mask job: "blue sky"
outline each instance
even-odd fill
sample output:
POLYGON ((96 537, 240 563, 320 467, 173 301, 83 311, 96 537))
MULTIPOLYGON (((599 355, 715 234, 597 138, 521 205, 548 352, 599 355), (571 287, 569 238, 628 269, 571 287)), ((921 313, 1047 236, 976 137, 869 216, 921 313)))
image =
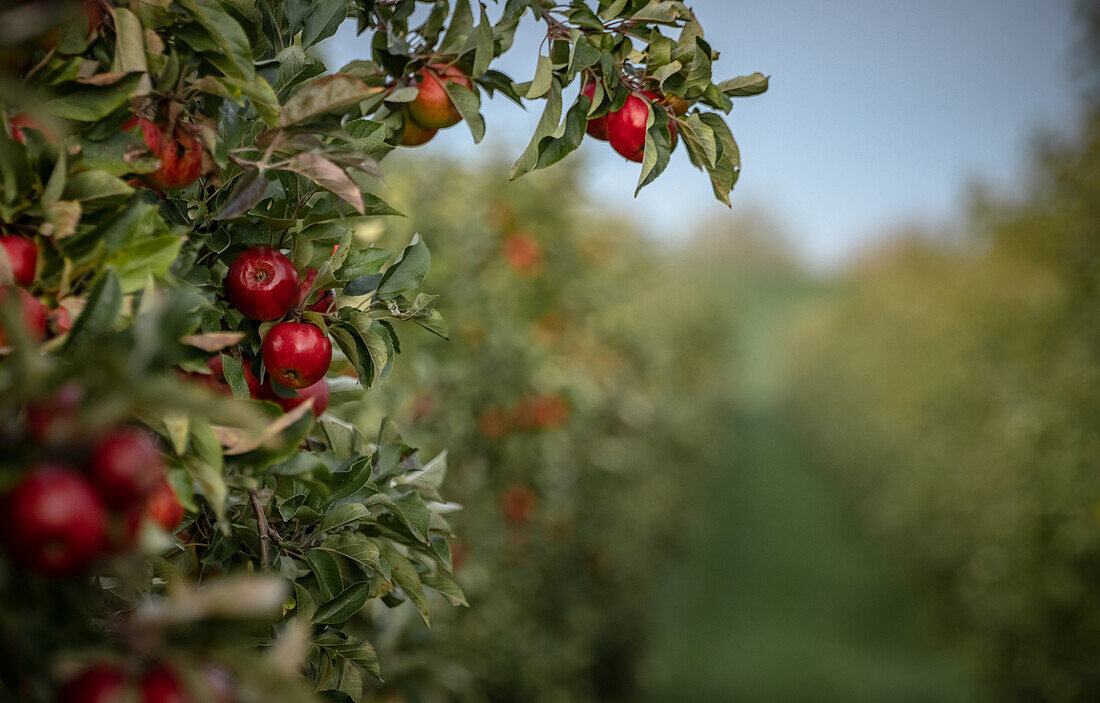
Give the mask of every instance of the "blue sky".
MULTIPOLYGON (((834 266, 897 223, 946 221, 959 208, 967 184, 979 179, 1009 188, 1016 182, 1026 158, 1028 142, 1037 129, 1069 129, 1075 124, 1077 94, 1070 63, 1075 32, 1069 0, 745 0, 698 0, 689 2, 707 30, 707 39, 722 54, 714 72, 722 79, 759 70, 773 76, 768 94, 736 102, 730 123, 742 149, 743 176, 734 193, 733 213, 713 200, 706 177, 692 167, 680 149, 662 178, 632 198, 639 167, 618 157, 606 144, 590 140, 582 145, 589 187, 600 200, 630 213, 657 237, 675 239, 688 235, 697 221, 733 216, 749 207, 767 212, 784 226, 802 256, 817 266, 834 266)), ((444 132, 426 147, 468 158, 520 152, 538 120, 541 103, 524 112, 508 101, 496 100, 483 107, 490 135, 476 148, 463 125, 444 132)), ((531 78, 543 26, 529 20, 500 66, 518 82, 531 78)), ((325 48, 334 64, 368 55, 364 42, 346 27, 325 48)))

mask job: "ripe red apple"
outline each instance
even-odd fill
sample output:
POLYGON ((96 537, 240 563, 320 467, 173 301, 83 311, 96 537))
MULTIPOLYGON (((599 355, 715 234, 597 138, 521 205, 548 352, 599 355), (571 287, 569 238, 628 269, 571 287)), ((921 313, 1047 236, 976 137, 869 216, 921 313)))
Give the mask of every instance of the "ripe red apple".
MULTIPOLYGON (((0 287, 0 304, 4 304, 10 294, 17 295, 22 309, 22 324, 33 341, 40 341, 45 337, 47 329, 46 314, 45 308, 40 302, 24 289, 13 285, 0 287)), ((0 346, 9 346, 10 342, 6 331, 0 321, 0 346)))
POLYGON ((332 343, 321 329, 310 323, 284 322, 276 325, 269 331, 262 345, 262 357, 265 368, 275 381, 288 388, 301 389, 314 384, 324 377, 331 363, 332 353, 332 343))
POLYGON ((511 267, 517 272, 526 276, 533 276, 538 274, 541 270, 544 262, 542 250, 537 240, 528 233, 520 232, 508 236, 502 243, 502 252, 511 267))
POLYGON ((0 245, 4 248, 11 266, 14 281, 17 286, 30 287, 34 281, 37 263, 37 247, 32 240, 21 237, 8 235, 9 236, 0 236, 0 245))
POLYGON ((282 408, 284 412, 289 412, 311 398, 315 401, 312 410, 313 414, 318 417, 326 410, 329 404, 330 392, 326 378, 322 378, 314 384, 297 390, 294 397, 282 397, 275 393, 269 385, 265 389, 265 399, 275 402, 282 408))
POLYGON ((0 534, 6 552, 15 563, 28 570, 50 576, 67 576, 83 572, 104 549, 106 533, 106 512, 103 504, 88 479, 65 467, 46 464, 34 468, 4 497, 2 514, 4 527, 0 534))
POLYGON ((237 256, 229 267, 225 281, 226 294, 233 306, 248 318, 263 321, 278 319, 291 310, 298 298, 300 283, 299 274, 291 261, 276 249, 266 246, 257 246, 246 250, 237 256))
POLYGON ((57 336, 68 333, 72 327, 72 316, 68 309, 61 305, 47 312, 47 318, 48 330, 51 336, 57 336))
POLYGON ((26 410, 27 427, 32 438, 39 443, 48 444, 59 444, 71 440, 78 432, 80 423, 79 410, 84 394, 82 387, 74 382, 69 382, 59 388, 49 399, 28 404, 26 410))
MULTIPOLYGON (((335 311, 335 291, 332 289, 328 289, 319 293, 315 292, 316 298, 314 302, 306 307, 308 310, 327 314, 335 311)), ((307 302, 305 297, 316 279, 319 271, 315 268, 309 267, 306 271, 306 276, 300 284, 297 302, 297 306, 305 306, 307 302)))
MULTIPOLYGON (((220 354, 212 357, 205 362, 212 374, 207 375, 195 374, 212 389, 226 395, 232 395, 232 390, 224 374, 224 363, 220 354)), ((245 381, 248 387, 250 397, 255 399, 261 397, 262 385, 258 378, 253 374, 247 360, 242 360, 242 365, 245 381)))
POLYGON ((434 138, 439 129, 428 128, 421 125, 406 111, 404 125, 400 137, 399 145, 407 147, 414 147, 422 145, 434 138))
POLYGON ((57 703, 123 703, 128 687, 126 672, 112 664, 97 664, 88 668, 68 683, 58 692, 57 703))
POLYGON ((155 442, 148 432, 137 428, 127 427, 113 431, 93 448, 88 465, 90 477, 102 500, 111 508, 121 509, 140 503, 150 494, 164 474, 164 464, 155 442))
POLYGON ((141 179, 152 188, 162 190, 174 190, 188 187, 202 175, 203 167, 202 163, 204 150, 192 127, 182 122, 177 122, 173 131, 168 133, 166 125, 160 125, 145 117, 138 117, 130 120, 122 126, 124 130, 140 128, 145 143, 161 163, 154 172, 141 175, 141 179))
MULTIPOLYGON (((621 155, 634 162, 641 162, 644 154, 647 121, 650 107, 646 99, 632 93, 620 110, 609 114, 607 124, 608 140, 613 148, 621 155)), ((675 125, 670 116, 669 123, 673 145, 675 145, 676 137, 675 125)))
POLYGON ((177 674, 169 668, 164 666, 159 666, 147 672, 141 682, 141 703, 192 703, 193 699, 188 692, 186 687, 177 674))
POLYGON ((537 507, 537 497, 534 492, 528 485, 517 484, 508 488, 501 496, 502 510, 506 519, 515 526, 522 526, 529 521, 537 507))
MULTIPOLYGON (((608 141, 607 124, 607 114, 588 120, 586 130, 587 134, 597 139, 605 141, 608 141)), ((582 94, 592 99, 595 93, 596 82, 588 82, 582 89, 582 94)))
POLYGON ((455 82, 469 89, 473 87, 470 81, 457 67, 438 64, 430 64, 416 73, 419 86, 418 96, 408 105, 408 112, 419 125, 425 128, 435 130, 452 126, 461 120, 461 115, 453 104, 444 86, 444 82, 455 82))
POLYGON ((153 490, 149 497, 145 507, 144 514, 145 519, 158 525, 166 531, 172 534, 178 528, 184 517, 185 511, 177 496, 175 491, 167 479, 162 477, 153 490))

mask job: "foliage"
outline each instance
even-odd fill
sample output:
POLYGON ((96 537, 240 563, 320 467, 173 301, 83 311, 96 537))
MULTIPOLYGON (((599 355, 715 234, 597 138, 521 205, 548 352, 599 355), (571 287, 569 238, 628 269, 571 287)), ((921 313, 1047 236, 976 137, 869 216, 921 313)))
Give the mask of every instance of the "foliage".
POLYGON ((1095 595, 1100 542, 1097 520, 1100 492, 1096 469, 1100 388, 1097 207, 1100 194, 1100 124, 1094 114, 1085 120, 1082 136, 1064 144, 1048 144, 1037 159, 1025 195, 1015 198, 984 197, 977 202, 964 235, 953 242, 916 240, 870 259, 848 277, 836 298, 805 320, 793 345, 797 375, 792 399, 813 435, 866 507, 866 518, 941 596, 945 622, 979 652, 998 701, 1083 701, 1092 699, 1099 685, 1095 663, 1100 650, 1100 604, 1095 595))
MULTIPOLYGON (((231 672, 239 700, 302 701, 314 690, 321 701, 359 700, 367 677, 381 673, 374 649, 356 630, 359 611, 408 602, 427 624, 429 590, 463 605, 466 597, 452 579, 450 504, 438 493, 446 473, 445 454, 422 458, 385 418, 366 423, 343 408, 389 377, 407 328, 449 336, 435 297, 419 291, 432 262, 424 239, 411 236, 400 251, 365 245, 359 233, 399 213, 376 194, 382 177, 379 161, 400 142, 409 103, 419 97, 415 73, 429 65, 454 66, 473 80, 472 89, 447 82, 446 93, 478 141, 485 129, 478 111, 482 94, 547 101, 536 137, 514 166, 514 176, 554 164, 578 146, 586 119, 621 105, 631 90, 652 87, 700 106, 677 120, 692 161, 709 174, 718 198, 726 201, 741 168, 735 143, 719 113, 730 111, 730 98, 763 92, 768 80, 759 74, 716 84, 711 81, 712 51, 690 11, 680 2, 631 0, 561 6, 529 0, 509 0, 492 23, 483 4, 437 0, 419 9, 412 0, 241 3, 230 0, 90 0, 74 7, 62 2, 18 6, 0 13, 3 121, 0 137, 0 226, 4 235, 34 241, 38 262, 30 289, 37 300, 76 319, 72 326, 51 323, 52 339, 39 345, 9 299, 0 311, 10 350, 0 367, 0 411, 5 419, 0 484, 13 487, 42 459, 79 465, 98 431, 135 422, 158 434, 172 486, 189 515, 174 536, 147 525, 139 546, 113 550, 82 578, 48 579, 0 562, 4 663, 0 684, 6 698, 49 701, 59 681, 89 660, 112 659, 131 670, 168 661, 181 671, 196 699, 209 699, 212 685, 198 673, 214 666, 231 672), (294 393, 267 380, 260 343, 281 318, 316 325, 336 342, 331 411, 314 418, 310 401, 282 413, 274 402, 294 393), (230 265, 242 250, 269 245, 287 254, 302 277, 315 272, 289 314, 275 320, 248 320, 228 302, 222 289, 230 265), (547 53, 531 83, 518 84, 492 67, 526 14, 547 25, 547 53), (356 22, 371 57, 331 73, 311 50, 348 19, 356 22), (32 408, 59 413, 59 397, 74 384, 82 391, 69 420, 75 429, 61 440, 35 438, 32 408), (562 90, 581 74, 601 80, 596 103, 581 95, 561 120, 562 90), (212 359, 219 361, 232 398, 207 389, 212 359), (332 289, 338 298, 333 310, 311 306, 314 295, 332 289)), ((653 104, 640 186, 654 179, 667 163, 671 147, 662 104, 653 104)), ((0 255, 0 284, 13 282, 16 261, 0 255)))

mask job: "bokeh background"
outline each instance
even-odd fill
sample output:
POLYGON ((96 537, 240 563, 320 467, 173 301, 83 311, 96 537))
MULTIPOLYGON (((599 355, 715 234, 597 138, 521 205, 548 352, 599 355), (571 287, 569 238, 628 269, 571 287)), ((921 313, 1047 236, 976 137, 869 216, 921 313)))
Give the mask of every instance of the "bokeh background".
MULTIPOLYGON (((362 230, 361 238, 399 246, 419 231, 434 251, 427 289, 439 293, 454 343, 410 336, 407 360, 362 407, 363 416, 394 415, 414 445, 449 450, 448 494, 466 507, 457 517, 456 572, 472 608, 439 611, 428 631, 408 608, 378 608, 360 625, 386 661, 383 701, 1100 701, 1100 114, 1096 108, 1100 16, 1094 3, 1051 0, 934 0, 922 3, 697 0, 694 4, 730 76, 760 70, 773 75, 769 94, 737 103, 732 120, 746 169, 730 210, 711 202, 709 186, 680 153, 660 181, 632 199, 636 170, 600 142, 585 143, 578 158, 510 184, 507 169, 539 117, 497 100, 485 106, 490 137, 477 150, 460 126, 387 162, 386 198, 409 215, 362 230)), ((539 36, 530 26, 501 67, 520 81, 533 73, 539 36)), ((335 66, 368 53, 349 27, 325 46, 335 66)))

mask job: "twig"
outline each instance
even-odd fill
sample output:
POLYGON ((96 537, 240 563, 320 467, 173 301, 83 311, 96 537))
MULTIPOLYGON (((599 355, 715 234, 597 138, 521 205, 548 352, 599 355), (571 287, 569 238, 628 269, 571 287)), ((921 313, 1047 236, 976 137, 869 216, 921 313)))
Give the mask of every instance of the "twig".
POLYGON ((269 524, 260 502, 259 496, 257 490, 252 490, 250 493, 251 502, 256 515, 257 523, 257 530, 259 535, 260 545, 261 568, 266 571, 270 565, 270 558, 269 549, 271 537, 269 524))

